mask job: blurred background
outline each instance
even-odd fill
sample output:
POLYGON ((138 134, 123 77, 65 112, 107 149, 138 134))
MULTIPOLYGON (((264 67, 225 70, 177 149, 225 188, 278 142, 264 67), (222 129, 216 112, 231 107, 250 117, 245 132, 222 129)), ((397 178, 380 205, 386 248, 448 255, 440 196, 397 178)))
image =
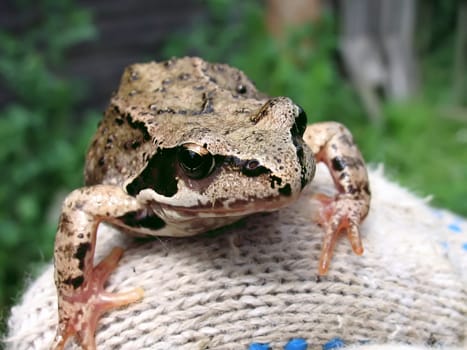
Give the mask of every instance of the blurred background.
POLYGON ((251 0, 247 1, 223 0, 131 0, 2 0, 0 5, 0 310, 4 320, 12 303, 19 298, 22 289, 52 256, 54 238, 61 202, 66 194, 83 183, 82 170, 87 146, 111 94, 117 88, 124 66, 136 62, 167 59, 172 56, 197 55, 211 61, 227 62, 245 71, 261 90, 271 95, 286 95, 301 105, 308 114, 309 121, 336 120, 346 124, 352 132, 367 161, 374 164, 383 163, 388 176, 422 196, 432 196, 432 204, 467 216, 467 2, 460 0, 334 0, 251 0))

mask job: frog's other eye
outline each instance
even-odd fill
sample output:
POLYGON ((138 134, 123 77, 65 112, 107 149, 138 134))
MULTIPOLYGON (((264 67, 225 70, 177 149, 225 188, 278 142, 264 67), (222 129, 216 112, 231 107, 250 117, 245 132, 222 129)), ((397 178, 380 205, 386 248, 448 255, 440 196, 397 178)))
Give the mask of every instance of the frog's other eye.
POLYGON ((291 130, 293 136, 298 135, 302 136, 304 133, 306 129, 307 123, 307 116, 305 112, 301 107, 297 105, 298 109, 298 113, 294 123, 291 130))
POLYGON ((192 143, 188 143, 181 146, 178 151, 178 160, 181 167, 188 177, 195 179, 200 179, 205 177, 209 175, 213 170, 215 166, 215 160, 211 153, 205 148, 196 144, 192 143))

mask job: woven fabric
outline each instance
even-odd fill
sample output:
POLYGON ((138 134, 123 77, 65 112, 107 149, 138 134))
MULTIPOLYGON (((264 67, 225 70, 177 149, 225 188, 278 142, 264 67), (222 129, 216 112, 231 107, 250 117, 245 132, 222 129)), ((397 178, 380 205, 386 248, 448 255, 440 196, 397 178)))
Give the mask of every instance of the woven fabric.
MULTIPOLYGON (((365 252, 361 258, 353 254, 345 238, 338 242, 328 275, 318 280, 316 274, 323 230, 310 220, 320 208, 312 196, 315 191, 332 193, 333 185, 325 169, 320 167, 314 185, 292 206, 275 213, 256 215, 218 233, 189 238, 137 240, 102 225, 98 237, 97 260, 109 253, 113 246, 124 246, 125 253, 116 271, 110 276, 107 291, 123 291, 139 286, 146 291, 142 302, 106 314, 100 321, 96 337, 98 349, 244 349, 254 342, 269 343, 273 349, 280 349, 289 339, 300 337, 317 346, 336 336, 345 340, 346 344, 378 344, 399 343, 423 346, 432 345, 462 348, 467 334, 467 278, 465 269, 467 258, 467 226, 461 218, 456 218, 457 233, 447 221, 455 218, 446 212, 434 211, 426 202, 384 178, 381 170, 370 171, 370 179, 373 196, 371 210, 362 227, 365 252)), ((52 267, 48 266, 40 276, 30 284, 18 305, 11 310, 5 344, 7 349, 48 349, 54 336, 57 319, 56 298, 52 267)), ((71 341, 67 349, 78 348, 71 341)))

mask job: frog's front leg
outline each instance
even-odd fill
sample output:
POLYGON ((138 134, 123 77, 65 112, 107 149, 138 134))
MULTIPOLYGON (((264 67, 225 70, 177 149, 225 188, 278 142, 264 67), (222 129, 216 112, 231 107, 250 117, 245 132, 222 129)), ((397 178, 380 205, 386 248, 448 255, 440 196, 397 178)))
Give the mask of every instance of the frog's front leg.
POLYGON ((363 248, 360 235, 359 225, 368 213, 370 201, 370 192, 367 172, 362 155, 353 141, 351 133, 341 124, 334 122, 315 123, 307 127, 304 136, 305 141, 315 154, 316 160, 324 162, 329 169, 335 184, 339 192, 333 199, 321 194, 317 196, 323 204, 323 208, 320 214, 319 222, 325 227, 325 232, 319 264, 319 274, 324 275, 328 270, 336 240, 341 232, 345 231, 355 253, 359 255, 363 254, 363 248))
POLYGON ((55 242, 54 256, 55 270, 55 280, 58 296, 58 304, 59 322, 53 349, 63 349, 67 338, 76 335, 81 346, 85 349, 95 349, 94 335, 99 317, 110 309, 134 302, 142 298, 143 292, 140 288, 124 293, 116 294, 105 292, 103 286, 109 275, 115 269, 123 251, 120 247, 115 249, 95 267, 93 263, 96 240, 96 233, 99 223, 104 221, 118 223, 118 217, 130 212, 136 212, 142 208, 135 198, 130 196, 118 187, 107 185, 97 185, 76 190, 67 196, 63 206, 55 242))

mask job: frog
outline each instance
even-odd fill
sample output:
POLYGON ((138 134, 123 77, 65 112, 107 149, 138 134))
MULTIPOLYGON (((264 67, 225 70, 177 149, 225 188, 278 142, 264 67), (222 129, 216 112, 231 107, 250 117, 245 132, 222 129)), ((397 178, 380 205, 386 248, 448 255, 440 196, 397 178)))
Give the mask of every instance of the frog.
POLYGON ((257 90, 253 82, 241 71, 226 64, 208 62, 198 57, 182 57, 164 61, 132 64, 125 69, 118 88, 113 95, 88 149, 84 169, 85 184, 68 195, 63 202, 54 247, 54 275, 58 299, 58 326, 52 349, 62 349, 71 337, 84 349, 96 349, 95 333, 102 314, 141 300, 145 292, 139 287, 126 292, 108 293, 103 286, 123 255, 123 248, 115 247, 100 263, 94 264, 97 230, 103 222, 135 236, 186 237, 209 232, 234 223, 252 214, 276 211, 294 203, 313 179, 317 163, 322 162, 327 166, 337 190, 335 195, 315 194, 322 207, 315 219, 323 228, 323 243, 318 265, 318 277, 328 272, 334 247, 339 236, 346 233, 355 254, 363 254, 360 224, 368 214, 371 196, 367 171, 363 158, 348 129, 334 121, 309 124, 304 110, 289 97, 271 97, 257 90))

